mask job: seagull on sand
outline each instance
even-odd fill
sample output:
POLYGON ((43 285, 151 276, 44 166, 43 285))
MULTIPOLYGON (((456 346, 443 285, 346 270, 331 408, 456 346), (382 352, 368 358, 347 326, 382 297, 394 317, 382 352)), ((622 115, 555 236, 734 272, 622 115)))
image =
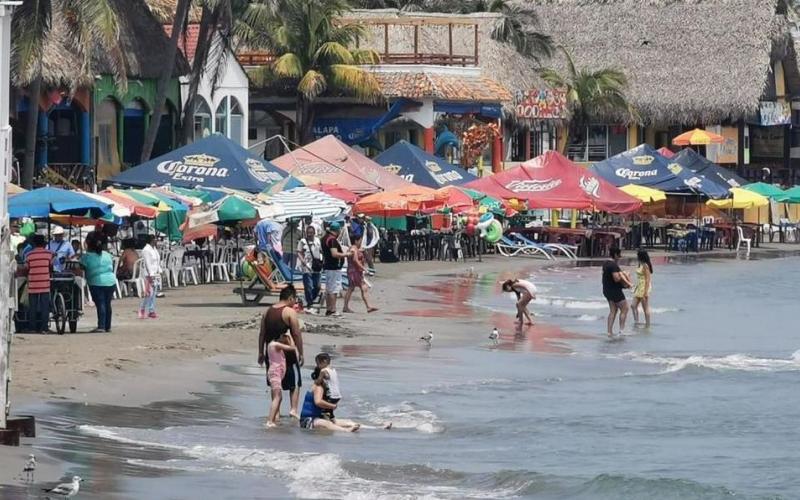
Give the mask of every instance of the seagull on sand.
POLYGON ((499 332, 497 328, 495 327, 492 331, 489 336, 489 339, 491 339, 494 345, 498 345, 499 332))
POLYGON ((433 336, 432 332, 429 332, 418 339, 425 342, 429 346, 433 345, 432 344, 433 336))
POLYGON ((23 472, 25 473, 26 479, 28 481, 33 481, 36 464, 35 454, 30 454, 23 468, 23 472))
POLYGON ((52 495, 57 495, 63 498, 70 498, 76 495, 79 491, 82 480, 79 476, 73 476, 71 483, 62 483, 51 489, 45 489, 46 492, 52 495))

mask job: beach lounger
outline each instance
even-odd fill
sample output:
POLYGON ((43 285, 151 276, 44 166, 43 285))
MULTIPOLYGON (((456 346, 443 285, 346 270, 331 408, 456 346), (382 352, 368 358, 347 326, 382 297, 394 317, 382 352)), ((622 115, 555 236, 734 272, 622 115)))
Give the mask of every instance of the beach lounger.
POLYGON ((513 257, 518 255, 531 256, 535 256, 540 255, 549 260, 553 260, 552 254, 546 250, 540 245, 528 245, 517 241, 513 241, 504 235, 495 245, 500 254, 509 257, 513 257))
POLYGON ((538 245, 550 252, 555 258, 555 251, 574 261, 578 259, 577 253, 578 247, 573 245, 568 245, 557 243, 538 243, 531 240, 521 234, 513 232, 508 235, 523 244, 532 245, 538 245))
MULTIPOLYGON (((234 289, 233 293, 241 296, 242 303, 246 305, 258 305, 265 296, 278 295, 289 283, 283 279, 280 271, 274 264, 274 259, 266 254, 262 253, 251 252, 244 257, 251 265, 255 272, 255 276, 248 285, 234 289)), ((303 289, 302 285, 295 285, 298 294, 303 294, 303 289)))

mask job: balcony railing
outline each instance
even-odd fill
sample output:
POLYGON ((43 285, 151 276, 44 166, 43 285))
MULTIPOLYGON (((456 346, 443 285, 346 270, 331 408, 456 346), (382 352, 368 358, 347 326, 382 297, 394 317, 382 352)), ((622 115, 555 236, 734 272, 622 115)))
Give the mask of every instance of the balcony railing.
POLYGON ((276 59, 276 55, 264 52, 247 52, 237 54, 237 58, 240 64, 245 67, 251 67, 269 65, 273 63, 276 59))
POLYGON ((402 65, 415 64, 450 66, 476 66, 478 62, 477 56, 473 55, 443 54, 404 53, 403 53, 390 53, 381 55, 381 64, 398 64, 402 65))

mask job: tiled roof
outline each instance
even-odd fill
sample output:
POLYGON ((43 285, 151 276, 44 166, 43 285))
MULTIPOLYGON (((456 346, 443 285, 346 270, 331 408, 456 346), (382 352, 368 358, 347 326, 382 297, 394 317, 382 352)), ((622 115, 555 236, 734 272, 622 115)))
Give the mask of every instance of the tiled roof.
MULTIPOLYGON (((186 32, 179 37, 179 48, 183 53, 185 57, 190 63, 192 62, 197 49, 200 25, 196 23, 191 23, 186 27, 185 31, 186 32)), ((168 37, 170 37, 172 32, 172 25, 165 25, 164 29, 168 37)))
POLYGON ((380 85, 384 97, 389 98, 403 97, 413 99, 417 99, 426 97, 454 101, 479 101, 502 102, 511 101, 512 97, 508 90, 500 84, 489 78, 482 76, 442 74, 421 71, 417 72, 404 72, 382 71, 373 73, 380 85))

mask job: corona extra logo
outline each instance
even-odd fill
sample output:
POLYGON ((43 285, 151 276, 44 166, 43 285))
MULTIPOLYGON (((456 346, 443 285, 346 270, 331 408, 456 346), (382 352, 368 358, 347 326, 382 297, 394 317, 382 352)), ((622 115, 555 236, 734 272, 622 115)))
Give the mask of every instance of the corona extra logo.
POLYGON ((615 171, 615 174, 619 177, 624 178, 630 180, 635 180, 640 179, 646 177, 653 177, 658 175, 657 169, 647 170, 634 170, 627 168, 620 168, 615 171))
POLYGON ((637 156, 632 158, 633 163, 636 165, 643 165, 641 166, 650 165, 654 161, 654 157, 649 155, 640 155, 642 156, 637 156))
POLYGON ((159 163, 156 168, 157 171, 168 176, 173 180, 178 180, 192 182, 203 183, 207 177, 212 177, 223 178, 227 177, 229 172, 227 168, 214 166, 221 160, 215 157, 203 154, 185 156, 182 160, 170 160, 159 163))
POLYGON ((400 175, 399 174, 402 169, 402 166, 394 164, 390 164, 383 167, 386 171, 396 175, 400 175))
POLYGON ((429 171, 433 173, 437 173, 441 171, 442 170, 438 163, 431 161, 425 161, 425 166, 428 170, 429 171))
POLYGON ((673 174, 678 175, 683 169, 681 166, 675 163, 668 164, 668 168, 673 174))
POLYGON ((511 191, 516 193, 527 192, 547 192, 557 187, 562 183, 562 179, 550 179, 546 180, 531 180, 513 181, 506 185, 505 187, 511 191))

